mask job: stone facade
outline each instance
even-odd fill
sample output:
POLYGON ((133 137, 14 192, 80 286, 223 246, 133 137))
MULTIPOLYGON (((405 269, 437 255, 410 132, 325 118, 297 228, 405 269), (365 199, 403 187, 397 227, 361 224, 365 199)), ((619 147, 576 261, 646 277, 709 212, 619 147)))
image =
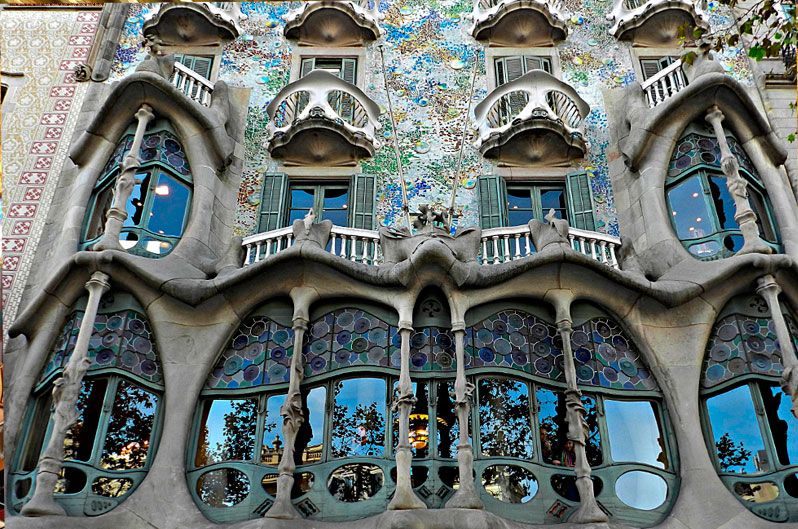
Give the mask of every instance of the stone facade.
POLYGON ((605 2, 321 2, 312 9, 290 3, 106 5, 102 10, 3 11, 3 62, 34 78, 40 93, 27 99, 26 86, 12 101, 18 106, 3 121, 7 206, 4 212, 5 450, 8 527, 798 527, 798 210, 794 152, 785 142, 784 85, 765 84, 761 67, 731 48, 720 57, 701 53, 692 67, 665 65, 667 76, 645 72, 645 61, 679 54, 668 27, 687 17, 695 24, 721 28, 732 16, 715 4, 653 1, 622 42, 620 20, 632 6, 605 2), (93 35, 99 25, 106 40, 85 40, 82 84, 62 68, 79 52, 63 46, 35 60, 34 40, 53 34, 53 43, 93 35), (726 454, 718 410, 730 395, 746 391, 726 454), (532 219, 514 227, 510 201, 517 189, 528 189, 532 219), (68 104, 57 116, 49 107, 22 115, 25 100, 68 104), (689 185, 708 196, 703 208, 677 197, 689 185), (314 189, 312 205, 292 202, 290 190, 314 189), (347 191, 348 202, 320 202, 319 193, 347 191), (525 57, 517 76, 504 76, 510 58, 525 57), (733 434, 760 427, 759 446, 733 434), (215 434, 214 406, 232 406, 215 434), (562 208, 544 202, 545 189, 561 193, 562 208), (41 174, 39 198, 29 197, 32 174, 41 174), (38 241, 14 236, 25 221, 38 241), (715 232, 694 232, 713 214, 715 232), (42 142, 59 118, 59 139, 42 142), (343 406, 345 395, 357 402, 358 412, 343 406))

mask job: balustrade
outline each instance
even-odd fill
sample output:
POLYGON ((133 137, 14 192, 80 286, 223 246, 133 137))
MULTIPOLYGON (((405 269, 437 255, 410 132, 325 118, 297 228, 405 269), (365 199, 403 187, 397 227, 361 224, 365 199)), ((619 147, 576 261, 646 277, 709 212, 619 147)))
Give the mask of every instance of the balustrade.
POLYGON ((182 92, 191 99, 205 106, 210 106, 211 98, 213 92, 214 86, 212 82, 180 63, 176 62, 174 66, 174 70, 170 81, 178 90, 182 92))
POLYGON ((683 71, 681 61, 679 60, 673 63, 645 81, 641 85, 642 89, 645 91, 649 106, 652 108, 668 99, 686 87, 688 83, 683 71))

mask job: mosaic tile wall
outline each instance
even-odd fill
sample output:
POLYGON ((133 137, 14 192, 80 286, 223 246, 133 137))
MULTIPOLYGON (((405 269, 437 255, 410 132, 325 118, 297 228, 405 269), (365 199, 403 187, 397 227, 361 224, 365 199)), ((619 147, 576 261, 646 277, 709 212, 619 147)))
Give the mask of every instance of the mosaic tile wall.
MULTIPOLYGON (((473 123, 473 106, 487 95, 483 47, 470 36, 472 0, 381 0, 380 7, 385 59, 411 209, 422 202, 441 207, 449 206, 451 178, 456 169, 463 119, 466 111, 475 55, 480 68, 473 97, 471 118, 473 123)), ((243 24, 244 34, 225 48, 219 77, 231 85, 252 87, 246 134, 246 162, 239 195, 236 234, 247 235, 255 232, 262 173, 281 169, 266 151, 266 105, 288 81, 295 42, 284 40, 282 16, 299 2, 242 3, 242 11, 249 17, 243 24)), ((611 7, 611 0, 565 0, 569 21, 569 38, 558 46, 564 80, 572 85, 592 108, 585 129, 592 148, 580 167, 590 172, 598 229, 617 236, 618 228, 608 173, 606 152, 610 140, 601 90, 620 87, 635 81, 628 48, 608 35, 609 24, 604 17, 611 7)), ((381 117, 383 145, 372 159, 361 162, 363 171, 378 175, 378 224, 387 226, 401 219, 401 191, 398 184, 389 117, 385 111, 381 117)), ((475 183, 479 174, 492 174, 493 166, 482 159, 473 145, 474 135, 468 136, 457 202, 461 225, 479 224, 478 199, 475 183)), ((113 71, 116 79, 128 74, 145 56, 140 42, 143 17, 156 6, 135 5, 132 9, 113 71)), ((358 85, 385 110, 387 106, 377 42, 366 46, 366 79, 358 85)), ((738 79, 751 83, 745 55, 732 48, 720 57, 722 65, 738 79)), ((714 28, 731 22, 711 0, 707 12, 714 28)))
POLYGON ((2 133, 3 166, 2 235, 2 298, 3 320, 6 325, 14 319, 67 153, 77 117, 88 85, 76 83, 73 71, 75 66, 87 58, 97 27, 101 11, 17 11, 6 9, 0 18, 2 70, 24 74, 23 83, 15 92, 13 111, 3 116, 2 133))

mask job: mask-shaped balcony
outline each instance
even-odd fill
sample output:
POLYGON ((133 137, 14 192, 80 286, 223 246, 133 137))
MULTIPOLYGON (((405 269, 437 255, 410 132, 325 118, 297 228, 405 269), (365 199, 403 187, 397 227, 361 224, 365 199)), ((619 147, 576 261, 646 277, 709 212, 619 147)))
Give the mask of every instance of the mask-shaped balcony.
POLYGON ((590 111, 589 106, 572 87, 542 70, 534 70, 513 81, 502 85, 493 90, 475 109, 479 137, 476 144, 483 156, 506 165, 525 166, 564 164, 584 156, 588 145, 584 137, 584 121, 590 111))
POLYGON ((216 46, 236 39, 242 32, 240 24, 247 17, 242 14, 238 2, 181 2, 179 3, 163 3, 143 25, 143 34, 146 39, 157 39, 164 46, 216 46))
POLYGON ((315 70, 306 76, 282 89, 268 106, 267 111, 270 118, 268 148, 272 157, 283 161, 288 164, 337 166, 354 164, 359 159, 372 156, 379 145, 374 132, 380 128, 378 120, 380 113, 379 106, 355 86, 324 70, 315 70))
POLYGON ((378 10, 379 0, 362 0, 332 1, 323 1, 303 2, 301 6, 283 16, 285 22, 284 35, 286 39, 296 39, 303 45, 340 47, 347 46, 359 46, 366 42, 375 40, 380 37, 379 21, 380 17, 378 10))
POLYGON ((565 39, 567 35, 567 20, 563 11, 562 0, 475 0, 471 17, 473 21, 472 34, 475 39, 488 41, 490 45, 500 46, 521 47, 552 45, 565 39))
MULTIPOLYGON (((669 47, 679 45, 679 28, 686 24, 688 28, 701 28, 709 31, 709 26, 705 19, 702 7, 698 4, 698 0, 616 0, 613 10, 607 15, 607 19, 613 22, 610 32, 612 36, 621 41, 631 42, 636 45, 652 47, 669 47)), ((688 29, 687 36, 692 33, 688 29)))

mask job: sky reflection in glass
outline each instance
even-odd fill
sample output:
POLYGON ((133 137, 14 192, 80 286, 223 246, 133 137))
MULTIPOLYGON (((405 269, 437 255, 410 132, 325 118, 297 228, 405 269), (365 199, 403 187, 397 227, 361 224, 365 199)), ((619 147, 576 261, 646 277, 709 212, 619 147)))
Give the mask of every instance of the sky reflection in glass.
POLYGON ((718 455, 721 471, 747 473, 753 473, 758 470, 756 459, 759 452, 764 452, 764 445, 752 400, 749 386, 741 386, 730 391, 709 398, 706 403, 716 445, 720 442, 722 445, 727 440, 734 444, 737 455, 744 455, 739 449, 740 447, 751 453, 749 457, 741 458, 737 461, 733 461, 732 454, 727 450, 718 450, 718 455))
POLYGON ((638 402, 624 401, 604 400, 605 410, 612 460, 616 462, 636 462, 649 464, 664 469, 668 468, 662 437, 654 406, 651 402, 636 401, 638 402))

